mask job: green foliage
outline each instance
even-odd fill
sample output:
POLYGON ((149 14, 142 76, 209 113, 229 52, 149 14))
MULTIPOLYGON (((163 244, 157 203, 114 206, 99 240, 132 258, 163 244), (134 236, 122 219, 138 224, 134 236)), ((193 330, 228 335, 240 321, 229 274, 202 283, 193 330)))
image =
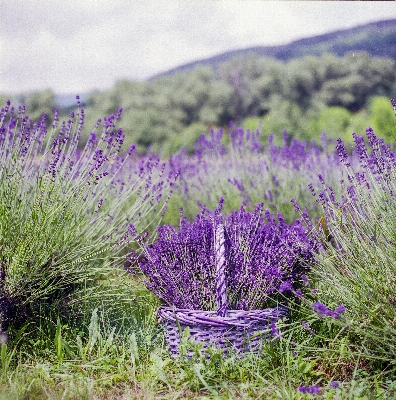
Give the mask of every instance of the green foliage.
POLYGON ((394 63, 389 60, 369 57, 367 53, 356 52, 347 55, 340 59, 338 63, 335 57, 329 56, 329 65, 338 64, 324 73, 326 77, 318 94, 318 100, 329 106, 339 106, 344 107, 352 111, 357 111, 363 108, 370 96, 387 93, 390 96, 390 91, 395 81, 395 72, 394 63))
POLYGON ((2 105, 6 103, 6 101, 11 99, 13 97, 9 95, 4 93, 0 93, 0 104, 2 104, 2 105))
POLYGON ((374 97, 371 102, 369 107, 370 117, 369 121, 374 130, 379 136, 383 138, 388 142, 396 142, 395 131, 396 133, 396 119, 394 115, 394 111, 389 106, 389 99, 385 97, 374 97))
POLYGON ((8 347, 6 343, 2 343, 0 346, 1 346, 0 354, 1 364, 1 371, 3 376, 6 376, 9 372, 10 365, 15 355, 16 350, 15 346, 13 349, 8 350, 8 347))
POLYGON ((373 57, 361 52, 356 52, 340 57, 329 54, 299 58, 286 63, 273 59, 252 54, 242 57, 236 57, 226 62, 216 64, 213 68, 201 67, 140 83, 124 81, 118 82, 112 90, 93 94, 88 102, 95 115, 115 112, 121 105, 124 109, 126 144, 136 143, 141 151, 146 151, 148 147, 159 152, 166 148, 167 153, 179 150, 180 135, 191 126, 192 130, 199 125, 212 126, 228 126, 230 120, 239 123, 247 118, 262 117, 264 134, 279 132, 285 129, 294 137, 306 140, 317 139, 322 130, 332 130, 332 126, 322 126, 318 132, 312 126, 311 119, 317 119, 316 114, 326 107, 334 107, 343 108, 354 115, 365 108, 369 99, 377 95, 392 96, 396 80, 395 66, 393 61, 385 58, 373 57))
MULTIPOLYGON (((9 329, 10 342, 1 345, 0 399, 187 398, 279 398, 302 399, 311 397, 299 392, 298 386, 319 385, 322 399, 393 399, 396 394, 395 371, 395 270, 394 196, 384 191, 380 181, 369 174, 370 191, 358 186, 362 201, 356 206, 334 207, 318 223, 332 236, 331 243, 324 241, 325 252, 321 253, 313 275, 301 298, 290 302, 291 315, 287 325, 278 325, 282 337, 264 345, 262 352, 243 358, 226 358, 214 351, 209 358, 173 359, 169 357, 156 315, 157 301, 136 283, 113 267, 122 259, 122 246, 115 246, 124 222, 134 222, 143 231, 152 218, 133 220, 138 212, 147 213, 151 207, 143 205, 137 191, 151 180, 134 181, 129 193, 118 199, 110 184, 86 188, 83 180, 68 179, 67 165, 59 166, 54 181, 47 168, 53 155, 49 146, 46 151, 36 153, 30 148, 28 157, 20 158, 20 149, 10 155, 1 152, 0 207, 1 312, 18 310, 14 317, 20 322, 9 329), (312 301, 321 301, 334 309, 340 300, 348 309, 340 320, 319 316, 311 309, 312 301), (106 215, 116 218, 114 232, 106 215), (108 233, 110 237, 109 246, 100 240, 108 233), (106 199, 99 211, 96 206, 101 198, 106 199), (36 165, 40 167, 38 176, 32 173, 36 165), (314 335, 303 326, 302 322, 308 324, 314 335), (331 386, 337 380, 339 387, 331 386)), ((137 142, 142 151, 150 145, 168 155, 185 146, 191 152, 194 139, 211 124, 217 126, 228 123, 230 117, 244 118, 244 127, 255 131, 262 120, 262 143, 266 143, 270 132, 275 132, 275 144, 282 144, 281 130, 286 128, 292 136, 309 140, 326 130, 330 138, 345 137, 346 131, 360 133, 368 121, 389 141, 393 140, 395 122, 388 100, 374 96, 366 109, 355 112, 374 93, 383 94, 394 81, 387 64, 356 54, 342 61, 334 56, 305 58, 303 65, 297 60, 289 64, 254 58, 233 61, 221 71, 199 70, 186 81, 184 74, 152 83, 119 82, 115 91, 93 95, 92 104, 108 113, 122 105, 126 108, 127 143, 137 142)), ((293 196, 316 217, 323 214, 306 188, 308 182, 316 182, 317 171, 309 164, 289 165, 287 160, 281 165, 274 164, 268 154, 254 155, 243 147, 224 157, 207 157, 201 163, 194 177, 185 177, 192 185, 187 197, 180 189, 172 196, 163 222, 178 224, 181 204, 188 219, 200 210, 197 200, 214 209, 222 195, 226 200, 224 211, 236 209, 243 201, 249 206, 265 199, 268 207, 281 211, 289 221, 297 217, 289 201, 293 196), (246 187, 242 193, 228 178, 246 187), (269 189, 276 200, 269 200, 269 189)), ((324 155, 315 162, 328 185, 338 194, 347 194, 347 189, 338 183, 343 173, 324 155)), ((396 192, 394 185, 395 172, 393 167, 385 186, 396 192)), ((93 107, 86 118, 94 124, 93 107)), ((192 346, 186 337, 183 346, 192 346)))
POLYGON ((194 143, 199 139, 200 135, 207 131, 207 127, 202 123, 197 122, 190 125, 181 132, 175 134, 171 136, 171 139, 167 140, 163 153, 164 156, 169 156, 176 153, 182 149, 187 149, 187 154, 192 155, 194 152, 194 143))
MULTIPOLYGON (((264 136, 269 136, 270 133, 274 133, 275 143, 280 145, 283 141, 282 131, 286 131, 290 137, 299 137, 304 130, 304 120, 302 111, 298 105, 289 101, 280 99, 276 99, 271 107, 271 111, 262 118, 262 129, 264 136)), ((301 139, 306 139, 306 137, 302 137, 301 139)))
MULTIPOLYGON (((251 399, 262 397, 269 399, 298 399, 311 398, 299 392, 298 386, 320 385, 320 398, 326 399, 375 398, 391 399, 396 392, 393 380, 384 381, 374 370, 368 375, 366 366, 362 364, 358 354, 354 352, 347 334, 336 324, 311 316, 309 322, 316 329, 317 335, 310 335, 301 325, 299 319, 308 317, 302 312, 293 311, 294 325, 277 325, 283 337, 265 343, 261 352, 240 359, 234 356, 227 358, 217 351, 212 351, 209 358, 201 357, 171 359, 164 345, 162 333, 155 327, 154 309, 157 305, 153 304, 152 318, 145 324, 135 325, 126 310, 124 317, 129 329, 123 331, 111 325, 111 314, 104 309, 95 309, 88 315, 83 327, 78 330, 72 329, 62 320, 62 340, 64 352, 63 360, 59 360, 54 342, 57 327, 49 325, 42 326, 40 333, 31 331, 26 337, 31 344, 20 345, 8 370, 2 373, 0 380, 0 394, 7 393, 7 399, 19 398, 54 399, 70 398, 75 399, 111 398, 118 399, 187 398, 196 399, 215 398, 232 399, 236 398, 251 399), (338 388, 331 385, 334 381, 339 382, 338 388)), ((186 342, 185 347, 192 347, 191 343, 186 342)))
POLYGON ((308 129, 309 135, 314 137, 314 133, 325 131, 327 136, 328 137, 333 139, 342 138, 343 140, 346 138, 350 139, 350 126, 352 118, 352 114, 346 109, 341 107, 324 107, 319 113, 315 119, 311 120, 310 126, 308 129))
MULTIPOLYGON (((55 94, 52 90, 46 89, 48 90, 34 92, 29 94, 26 99, 24 103, 26 106, 26 110, 31 119, 35 121, 40 120, 43 114, 45 114, 49 117, 51 116, 52 116, 55 106, 55 102, 56 98, 55 94)), ((47 121, 47 127, 52 122, 48 117, 47 121)))

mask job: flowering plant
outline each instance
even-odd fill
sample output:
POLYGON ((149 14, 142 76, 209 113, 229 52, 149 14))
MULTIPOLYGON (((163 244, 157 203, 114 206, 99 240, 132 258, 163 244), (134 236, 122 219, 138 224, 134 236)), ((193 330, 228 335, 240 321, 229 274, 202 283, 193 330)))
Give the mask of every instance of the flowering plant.
MULTIPOLYGON (((319 291, 326 296, 325 301, 333 304, 342 300, 342 304, 333 311, 326 308, 322 303, 316 302, 311 306, 321 316, 330 316, 336 319, 346 308, 348 312, 348 334, 361 344, 365 354, 394 363, 396 356, 395 336, 396 332, 395 296, 396 288, 396 272, 395 268, 396 250, 395 242, 396 234, 396 154, 394 149, 381 138, 377 137, 371 127, 367 127, 365 137, 353 133, 354 145, 352 155, 346 148, 341 139, 337 139, 337 151, 344 170, 344 177, 337 191, 324 178, 320 177, 322 187, 318 194, 312 191, 323 211, 323 216, 319 222, 325 251, 319 253, 315 272, 319 291)), ((393 98, 391 102, 396 116, 396 102, 393 98)))
MULTIPOLYGON (((258 204, 253 212, 248 212, 242 207, 223 218, 220 212, 223 203, 222 199, 214 213, 204 207, 191 224, 182 216, 179 228, 167 225, 158 228, 158 237, 155 243, 149 245, 140 240, 143 250, 142 257, 133 252, 127 256, 132 266, 138 264, 145 277, 146 286, 166 303, 181 308, 211 310, 216 309, 216 276, 214 230, 216 225, 223 224, 225 229, 226 249, 226 283, 229 308, 245 310, 264 308, 270 299, 280 293, 293 293, 303 279, 315 249, 315 243, 306 236, 305 229, 299 219, 292 225, 287 225, 279 213, 276 219, 266 210, 263 217, 263 204, 258 204)), ((130 267, 131 272, 137 271, 130 267)))
POLYGON ((81 149, 79 145, 83 132, 85 114, 78 101, 77 108, 67 121, 60 122, 57 109, 54 114, 52 126, 48 131, 45 114, 39 122, 35 123, 26 115, 24 106, 15 109, 9 101, 0 111, 0 328, 16 324, 16 320, 23 323, 34 314, 42 312, 45 304, 58 311, 73 301, 79 305, 82 297, 92 299, 94 291, 103 300, 103 290, 109 291, 109 285, 102 290, 102 282, 114 273, 114 265, 125 258, 119 255, 129 241, 129 231, 142 230, 162 212, 173 183, 173 175, 166 176, 164 165, 154 156, 138 157, 133 146, 122 153, 124 137, 122 129, 116 127, 122 110, 102 120, 98 120, 85 146, 81 149))

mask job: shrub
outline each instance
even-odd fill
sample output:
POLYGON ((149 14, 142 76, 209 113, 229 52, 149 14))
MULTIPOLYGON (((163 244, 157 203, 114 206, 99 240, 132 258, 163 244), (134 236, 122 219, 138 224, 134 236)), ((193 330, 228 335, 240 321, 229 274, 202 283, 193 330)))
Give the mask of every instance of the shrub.
POLYGON ((340 139, 337 148, 345 169, 345 178, 342 182, 342 190, 336 192, 322 180, 324 187, 318 195, 318 202, 323 206, 324 218, 321 222, 325 251, 320 254, 316 270, 319 288, 328 302, 341 301, 348 311, 350 334, 354 336, 365 355, 394 363, 396 352, 395 340, 396 328, 395 300, 396 284, 396 271, 395 267, 396 251, 396 231, 395 227, 396 213, 396 157, 384 140, 377 137, 369 126, 366 131, 367 143, 363 137, 354 134, 355 152, 359 159, 359 165, 354 165, 347 153, 340 139))
POLYGON ((121 153, 124 136, 121 128, 117 129, 116 124, 121 115, 121 111, 97 122, 84 149, 80 152, 77 147, 84 124, 84 110, 78 107, 77 111, 72 113, 69 120, 59 123, 56 110, 51 131, 47 132, 44 115, 39 122, 33 123, 26 114, 22 105, 17 112, 8 101, 0 113, 0 320, 5 326, 11 323, 26 322, 45 304, 55 309, 60 309, 71 302, 93 294, 113 272, 122 251, 130 240, 129 232, 142 229, 160 212, 173 178, 164 176, 165 167, 153 156, 139 158, 131 146, 125 154, 121 153))

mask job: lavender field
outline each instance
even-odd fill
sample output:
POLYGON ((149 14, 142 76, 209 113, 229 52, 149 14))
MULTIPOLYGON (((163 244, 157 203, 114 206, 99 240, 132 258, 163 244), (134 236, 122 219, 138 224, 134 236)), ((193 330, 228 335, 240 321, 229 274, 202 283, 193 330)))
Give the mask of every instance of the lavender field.
MULTIPOLYGON (((30 121, 23 106, 16 107, 8 101, 0 113, 0 327, 1 355, 0 399, 300 399, 316 397, 326 399, 387 399, 396 397, 396 272, 395 268, 396 250, 396 155, 393 143, 377 137, 373 129, 351 134, 349 145, 327 137, 324 131, 318 141, 306 142, 290 137, 287 132, 275 132, 264 140, 259 132, 234 125, 204 133, 194 144, 193 155, 184 150, 165 158, 152 154, 139 155, 135 145, 123 148, 122 110, 98 120, 94 126, 85 126, 85 113, 79 103, 66 121, 60 121, 56 110, 49 124, 44 115, 40 121, 30 121), (282 305, 288 313, 255 334, 261 346, 243 357, 213 347, 207 357, 189 337, 188 331, 180 332, 180 357, 170 357, 166 325, 157 315, 160 306, 210 313, 216 310, 218 256, 216 252, 216 225, 225 225, 223 300, 230 311, 244 315, 282 305)), ((396 111, 394 99, 388 105, 396 111)))

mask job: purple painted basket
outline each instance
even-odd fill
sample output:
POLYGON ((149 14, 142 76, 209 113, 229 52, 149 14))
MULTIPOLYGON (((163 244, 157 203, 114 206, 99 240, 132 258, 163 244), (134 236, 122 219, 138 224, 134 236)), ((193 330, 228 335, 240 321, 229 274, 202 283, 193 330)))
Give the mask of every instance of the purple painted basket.
MULTIPOLYGON (((165 328, 165 337, 172 357, 178 357, 180 353, 180 343, 182 332, 189 327, 189 338, 202 345, 202 351, 206 351, 209 346, 224 350, 224 355, 234 353, 240 356, 259 350, 264 339, 268 339, 272 336, 270 326, 278 320, 288 317, 288 309, 282 306, 261 310, 228 310, 225 275, 226 259, 224 233, 224 227, 220 224, 215 231, 216 269, 217 311, 210 311, 183 309, 172 307, 160 307, 158 314, 165 328)), ((191 357, 195 352, 189 348, 186 356, 191 357)))

